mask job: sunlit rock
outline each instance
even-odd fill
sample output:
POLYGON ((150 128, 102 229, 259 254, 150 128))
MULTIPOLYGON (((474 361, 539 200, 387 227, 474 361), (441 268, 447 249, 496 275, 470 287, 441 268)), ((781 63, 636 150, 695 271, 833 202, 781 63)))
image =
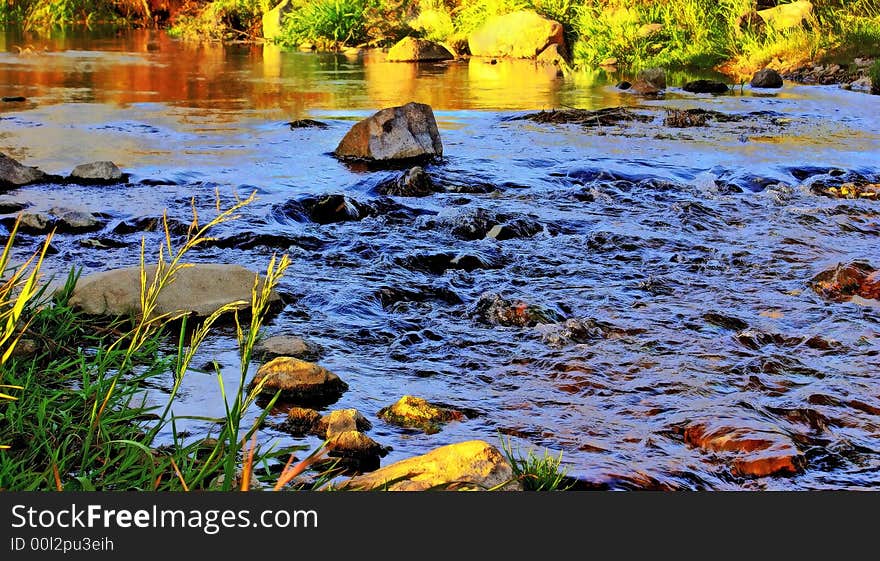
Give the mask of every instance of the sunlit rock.
POLYGON ((399 62, 440 61, 449 60, 454 58, 453 54, 443 46, 432 41, 411 37, 405 37, 389 49, 387 59, 390 62, 399 62))
POLYGON ((522 10, 515 12, 491 17, 468 36, 468 43, 471 54, 475 56, 509 57, 520 58, 534 58, 552 44, 564 45, 563 27, 560 23, 543 17, 530 10, 522 10))
POLYGON ((251 382, 251 387, 259 387, 261 392, 270 396, 280 391, 280 400, 289 402, 312 404, 325 404, 335 402, 349 386, 334 373, 317 364, 290 357, 277 357, 260 367, 251 382))
POLYGON ((257 343, 254 349, 254 355, 264 359, 271 359, 280 356, 287 356, 302 359, 306 359, 314 357, 318 354, 318 350, 315 345, 309 343, 299 337, 291 335, 275 335, 267 338, 257 343))
POLYGON ((406 459, 380 469, 372 473, 352 478, 341 485, 344 489, 361 490, 420 491, 432 489, 447 490, 485 490, 499 488, 506 490, 522 490, 521 482, 514 480, 512 467, 507 460, 498 449, 483 441, 475 440, 443 446, 423 455, 406 459))
POLYGON ((405 395, 392 405, 381 409, 378 413, 379 417, 386 421, 400 426, 418 428, 427 433, 434 433, 439 431, 442 424, 455 420, 460 420, 464 417, 461 412, 431 404, 422 398, 405 395))
POLYGON ((797 1, 780 5, 763 10, 757 11, 757 15, 770 27, 778 31, 789 29, 799 26, 813 18, 813 4, 806 0, 797 0, 797 1))
POLYGON ((332 438, 340 433, 351 431, 358 431, 362 432, 370 429, 373 425, 362 414, 355 409, 344 409, 333 411, 326 415, 320 418, 314 426, 314 432, 319 436, 327 439, 332 438))
POLYGON ((403 106, 387 108, 354 125, 341 141, 334 152, 337 157, 344 159, 357 159, 377 161, 386 161, 441 157, 444 151, 431 106, 419 103, 412 102, 403 106))

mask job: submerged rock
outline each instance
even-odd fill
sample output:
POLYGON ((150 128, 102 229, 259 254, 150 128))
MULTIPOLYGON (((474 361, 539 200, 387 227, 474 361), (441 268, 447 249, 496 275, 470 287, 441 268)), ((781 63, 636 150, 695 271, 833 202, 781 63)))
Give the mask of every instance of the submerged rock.
POLYGON ((817 182, 813 185, 811 190, 816 193, 825 196, 835 198, 880 200, 880 184, 863 181, 849 181, 836 185, 826 185, 822 182, 817 182))
POLYGON ((804 457, 789 437, 768 427, 735 427, 718 422, 714 424, 705 423, 695 424, 687 427, 684 432, 685 442, 709 452, 731 452, 731 470, 736 475, 747 477, 761 477, 773 475, 795 474, 802 470, 806 462, 804 457))
POLYGON ((666 89, 666 75, 664 70, 660 68, 650 68, 639 72, 630 90, 643 95, 656 95, 666 89))
POLYGON ((261 386, 261 393, 273 395, 280 390, 280 400, 303 404, 326 404, 335 402, 348 389, 348 385, 335 374, 320 365, 290 357, 277 357, 259 368, 251 383, 251 387, 261 386))
MULTIPOLYGON (((177 315, 184 314, 206 317, 224 305, 239 302, 238 309, 245 310, 249 308, 254 281, 257 274, 239 265, 199 263, 180 269, 173 280, 160 291, 154 313, 158 315, 165 314, 177 315)), ((88 314, 106 316, 135 315, 141 313, 140 292, 140 267, 132 267, 91 274, 79 279, 70 299, 70 305, 88 314)), ((156 265, 148 265, 145 269, 148 284, 155 277, 156 265)), ((279 295, 273 291, 269 304, 278 305, 281 301, 279 295)))
POLYGON ((453 59, 454 55, 445 47, 439 44, 429 40, 410 37, 405 37, 388 50, 387 62, 398 62, 441 61, 453 59))
POLYGON ((78 165, 72 171, 69 177, 70 180, 79 183, 115 183, 124 180, 124 173, 111 161, 99 161, 96 162, 78 165))
POLYGON ((282 429, 296 436, 303 436, 314 432, 315 428, 321 419, 320 413, 314 409, 299 407, 292 407, 288 412, 287 417, 281 425, 282 429))
POLYGON ((376 189, 377 192, 384 195, 407 197, 423 197, 428 196, 443 190, 435 185, 430 177, 421 166, 415 166, 405 172, 397 177, 379 184, 376 189))
POLYGON ((359 459, 359 466, 367 465, 378 467, 378 458, 387 455, 389 448, 381 445, 362 432, 355 430, 349 430, 336 433, 327 439, 327 446, 330 456, 359 459))
POLYGON ((552 44, 564 45, 564 30, 560 23, 546 18, 530 10, 521 10, 516 12, 490 17, 468 36, 468 43, 471 54, 475 56, 526 58, 534 58, 552 44))
POLYGON ((46 174, 37 168, 24 165, 0 152, 0 188, 11 188, 18 187, 41 181, 46 178, 46 174))
POLYGON ((291 130, 306 128, 315 128, 324 130, 329 128, 327 124, 320 121, 315 120, 311 119, 301 119, 288 122, 287 124, 291 130))
POLYGON ((429 434, 438 432, 442 424, 455 420, 460 420, 464 417, 461 412, 431 404, 422 398, 406 395, 392 405, 379 410, 378 416, 390 423, 406 427, 412 427, 420 429, 429 434))
POLYGON ((689 82, 683 86, 683 90, 692 93, 705 93, 718 94, 728 92, 728 86, 721 82, 710 80, 704 80, 702 79, 689 82))
POLYGON ((442 157, 443 149, 433 112, 429 105, 412 102, 405 105, 383 109, 366 119, 355 124, 339 143, 334 153, 339 159, 356 159, 374 161, 387 161, 442 157))
POLYGON ((750 86, 754 88, 781 88, 783 85, 783 80, 780 74, 772 69, 766 68, 756 72, 751 79, 750 86))
POLYGON ((400 461, 368 474, 355 477, 341 484, 340 488, 350 490, 420 491, 437 489, 450 490, 486 490, 500 487, 505 490, 522 490, 522 485, 514 479, 512 467, 498 449, 483 441, 475 440, 444 446, 425 454, 400 461))
POLYGON ((824 298, 832 301, 845 302, 856 296, 867 299, 880 300, 880 272, 867 262, 863 261, 855 261, 845 264, 839 264, 834 268, 822 272, 811 279, 810 285, 815 292, 824 298))
POLYGON ((481 296, 472 315, 479 321, 492 325, 523 327, 532 327, 539 324, 562 322, 565 318, 561 314, 546 308, 526 303, 520 300, 507 299, 496 293, 489 293, 481 296))

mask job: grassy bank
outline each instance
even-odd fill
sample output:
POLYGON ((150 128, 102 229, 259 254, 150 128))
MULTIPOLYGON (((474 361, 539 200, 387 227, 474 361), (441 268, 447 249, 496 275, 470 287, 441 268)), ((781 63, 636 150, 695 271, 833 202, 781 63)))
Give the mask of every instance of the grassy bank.
MULTIPOLYGON (((573 64, 591 68, 611 58, 632 69, 655 66, 671 68, 715 68, 741 76, 768 65, 787 71, 812 61, 846 62, 858 56, 880 56, 880 0, 814 0, 812 13, 798 26, 767 25, 756 13, 755 0, 289 0, 291 7, 282 19, 282 34, 275 40, 290 49, 306 44, 328 50, 357 46, 387 46, 410 34, 445 43, 458 52, 466 52, 467 35, 492 16, 527 8, 563 23, 573 64)), ((172 34, 185 38, 201 40, 257 39, 262 35, 261 16, 278 4, 280 0, 204 0, 177 3, 169 15, 172 34)), ((117 21, 128 24, 154 22, 151 0, 8 0, 0 9, 0 22, 19 22, 33 28, 82 22, 117 21)))

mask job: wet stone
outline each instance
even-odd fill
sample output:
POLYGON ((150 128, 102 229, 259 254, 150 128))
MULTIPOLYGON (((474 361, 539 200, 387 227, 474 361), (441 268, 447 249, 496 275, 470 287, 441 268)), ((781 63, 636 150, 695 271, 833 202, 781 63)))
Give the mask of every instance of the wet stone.
POLYGON ((13 188, 45 180, 47 177, 45 173, 35 167, 25 166, 14 159, 0 153, 0 188, 13 188))
POLYGON ((23 210, 29 206, 28 204, 14 201, 0 201, 0 214, 11 214, 19 212, 23 210))
POLYGON ((372 424, 359 412, 355 409, 345 409, 341 410, 335 410, 320 418, 318 422, 313 426, 314 433, 322 438, 327 439, 332 438, 341 433, 351 431, 366 431, 372 428, 372 424))
POLYGON ((690 81, 684 85, 682 89, 687 92, 694 93, 705 93, 718 94, 728 92, 728 86, 721 82, 701 79, 701 80, 690 81))
POLYGON ((310 119, 301 119, 297 120, 291 121, 287 123, 291 130, 298 129, 308 128, 327 129, 329 128, 327 124, 316 120, 310 119))
POLYGON ((298 407, 292 407, 288 412, 287 417, 281 425, 281 429, 296 436, 302 436, 313 433, 317 424, 321 419, 320 413, 314 409, 298 407))
POLYGON ((867 299, 880 300, 880 272, 869 263, 865 261, 855 261, 845 264, 841 263, 832 269, 821 272, 810 280, 810 287, 820 296, 828 300, 838 302, 846 302, 857 296, 867 299))
POLYGON ((293 335, 275 335, 267 338, 257 343, 254 349, 255 356, 266 361, 281 356, 287 356, 304 360, 314 359, 320 354, 318 349, 314 344, 310 344, 301 338, 293 335))
POLYGON ((480 322, 492 325, 519 327, 530 327, 540 324, 564 322, 562 314, 547 308, 530 304, 520 300, 507 299, 496 293, 489 293, 481 296, 474 310, 471 315, 480 322))
POLYGON ((704 423, 690 425, 684 431, 685 442, 708 452, 717 452, 728 457, 733 475, 745 477, 762 477, 774 475, 794 475, 804 468, 805 460, 792 439, 770 427, 748 426, 729 426, 719 422, 714 424, 704 423))
POLYGON ((323 367, 313 363, 290 357, 278 357, 260 367, 251 383, 252 388, 261 384, 261 394, 273 395, 280 390, 280 400, 302 404, 328 404, 337 401, 344 391, 348 390, 348 385, 335 374, 323 367))
POLYGON ((59 231, 66 232, 84 232, 98 230, 102 228, 104 224, 100 219, 93 214, 86 211, 64 208, 54 207, 49 210, 49 214, 56 217, 56 226, 59 231))
POLYGON ((380 444, 362 432, 355 430, 350 430, 337 433, 327 439, 327 448, 331 457, 354 458, 366 465, 378 467, 378 459, 386 455, 390 451, 389 447, 380 444))
POLYGON ((438 432, 443 424, 455 420, 460 420, 464 417, 461 412, 431 404, 424 399, 415 396, 405 395, 392 405, 381 409, 378 413, 379 417, 390 423, 405 427, 417 428, 429 434, 438 432))
POLYGON ((783 80, 780 74, 776 70, 766 68, 756 72, 751 79, 750 86, 754 88, 781 88, 783 85, 783 80))
POLYGON ((381 194, 390 196, 413 197, 422 197, 429 196, 437 192, 443 190, 436 186, 431 178, 422 167, 416 165, 397 177, 379 184, 376 188, 376 192, 381 194))
POLYGON ((72 171, 68 179, 74 182, 88 184, 117 183, 123 181, 125 176, 121 170, 112 161, 99 161, 96 162, 78 165, 72 171))

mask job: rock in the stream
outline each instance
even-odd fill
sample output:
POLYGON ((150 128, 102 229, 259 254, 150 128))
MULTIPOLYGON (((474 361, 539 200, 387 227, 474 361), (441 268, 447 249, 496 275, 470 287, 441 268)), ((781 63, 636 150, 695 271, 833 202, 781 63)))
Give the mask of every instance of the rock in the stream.
POLYGON ((58 230, 64 232, 84 232, 97 230, 103 228, 103 222, 93 214, 86 211, 72 209, 59 207, 54 207, 49 210, 49 214, 56 218, 55 224, 58 230))
POLYGON ((330 127, 325 123, 319 121, 311 119, 300 119, 292 121, 286 123, 291 130, 307 128, 327 129, 330 127))
POLYGON ((121 181, 125 178, 123 173, 112 161, 99 161, 90 163, 78 165, 72 171, 68 179, 74 182, 89 184, 116 183, 121 181))
POLYGON ((287 417, 281 425, 282 429, 296 436, 303 436, 314 432, 316 426, 321 419, 320 413, 314 409, 299 407, 292 407, 288 412, 287 417))
POLYGON ((395 403, 379 410, 378 416, 387 422, 401 426, 417 428, 429 434, 438 432, 443 424, 455 420, 460 420, 464 417, 461 412, 431 404, 422 398, 408 395, 404 395, 395 403))
POLYGON ((335 374, 320 365, 290 357, 278 357, 262 365, 251 382, 252 387, 260 386, 262 394, 273 395, 280 390, 280 400, 302 404, 328 404, 337 401, 344 391, 348 390, 348 385, 335 374))
POLYGON ((419 103, 412 102, 405 105, 383 109, 366 119, 355 124, 340 142, 334 153, 339 158, 387 162, 391 161, 441 157, 444 151, 431 106, 419 103))
POLYGON ((846 302, 856 296, 867 299, 880 300, 880 270, 875 269, 872 265, 864 261, 854 261, 846 264, 840 263, 835 267, 822 272, 811 279, 810 285, 817 294, 829 300, 839 302, 846 302))
POLYGON ((643 95, 655 95, 661 93, 666 87, 666 75, 664 70, 660 68, 650 68, 639 72, 636 77, 635 81, 629 90, 643 95))
POLYGON ((24 165, 0 152, 0 188, 11 188, 18 187, 41 181, 46 178, 46 174, 37 168, 24 165))
POLYGON ((443 190, 435 186, 431 178, 422 167, 416 165, 397 177, 379 184, 376 188, 377 193, 391 196, 412 197, 424 197, 443 190))
POLYGON ((766 68, 756 72, 751 79, 750 86, 754 88, 783 88, 783 80, 780 74, 776 71, 770 68, 766 68))
POLYGON ((551 45, 564 45, 564 30, 560 23, 546 18, 529 9, 490 17, 468 36, 468 43, 471 54, 475 56, 526 58, 534 58, 551 45))
POLYGON ((346 458, 354 458, 360 460, 357 465, 364 466, 378 467, 378 458, 387 455, 389 448, 381 445, 362 432, 355 430, 350 430, 337 433, 327 438, 327 446, 330 456, 346 458))
POLYGON ((731 470, 736 475, 747 477, 761 477, 775 475, 795 474, 805 466, 805 459, 795 445, 791 438, 769 427, 757 426, 730 426, 718 421, 714 423, 699 423, 688 426, 684 432, 684 441, 705 451, 731 453, 731 470))
POLYGON ((705 93, 718 94, 728 92, 728 86, 721 82, 701 79, 701 80, 690 81, 683 86, 683 90, 692 93, 705 93))
POLYGON ((450 60, 454 58, 453 54, 445 47, 439 44, 429 40, 410 37, 405 37, 389 49, 387 59, 390 62, 421 62, 450 60))
MULTIPOLYGON (((39 212, 24 212, 20 214, 19 231, 29 234, 45 234, 52 230, 54 226, 54 221, 53 217, 45 213, 39 212)), ((16 217, 7 217, 2 220, 2 224, 11 231, 16 220, 16 217)))
POLYGON ((402 460, 371 473, 351 478, 340 485, 342 489, 357 490, 421 491, 437 489, 448 490, 486 490, 496 488, 507 490, 522 490, 521 482, 515 480, 511 465, 498 449, 484 441, 474 440, 443 446, 423 455, 402 460))
POLYGON ((287 356, 306 360, 315 358, 319 353, 315 345, 307 343, 306 341, 299 337, 291 335, 275 335, 267 338, 257 343, 254 349, 255 356, 266 360, 282 356, 287 356))
MULTIPOLYGON (((204 318, 228 303, 240 302, 239 309, 245 310, 250 306, 252 289, 257 274, 239 265, 198 263, 181 269, 176 273, 174 280, 164 287, 159 294, 155 314, 187 314, 204 318)), ((79 279, 70 300, 70 304, 88 314, 105 316, 134 315, 141 313, 140 296, 140 267, 132 267, 91 274, 79 279)), ((148 284, 155 277, 156 265, 149 265, 145 267, 148 284)), ((273 291, 269 304, 276 306, 281 303, 280 296, 273 291)))
POLYGON ((335 410, 320 418, 313 428, 313 432, 319 436, 326 439, 332 438, 341 433, 351 431, 358 431, 362 432, 370 429, 373 425, 362 414, 355 409, 345 409, 341 410, 335 410))
POLYGON ((520 300, 513 300, 507 299, 496 293, 489 293, 481 296, 472 315, 479 321, 491 325, 522 327, 530 327, 540 324, 561 322, 565 319, 560 313, 543 307, 529 304, 520 300))

